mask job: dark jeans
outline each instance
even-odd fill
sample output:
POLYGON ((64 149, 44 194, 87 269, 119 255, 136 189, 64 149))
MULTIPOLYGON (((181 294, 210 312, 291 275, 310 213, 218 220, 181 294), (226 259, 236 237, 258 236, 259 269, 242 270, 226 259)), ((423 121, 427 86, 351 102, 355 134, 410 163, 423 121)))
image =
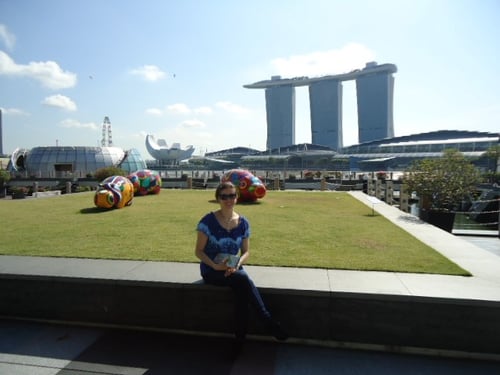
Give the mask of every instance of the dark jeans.
POLYGON ((237 338, 243 339, 246 335, 248 322, 248 306, 252 305, 259 317, 266 323, 271 322, 271 316, 265 306, 261 296, 255 285, 243 268, 241 268, 229 277, 225 277, 224 271, 212 271, 203 276, 204 281, 208 284, 219 286, 228 286, 234 291, 235 305, 234 311, 235 321, 235 333, 237 338))

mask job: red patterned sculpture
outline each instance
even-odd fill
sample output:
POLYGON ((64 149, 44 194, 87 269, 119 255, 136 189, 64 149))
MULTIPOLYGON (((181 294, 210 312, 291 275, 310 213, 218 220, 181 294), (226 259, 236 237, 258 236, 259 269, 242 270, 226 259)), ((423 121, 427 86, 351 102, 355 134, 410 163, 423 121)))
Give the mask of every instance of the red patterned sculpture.
POLYGON ((222 177, 222 182, 229 181, 233 183, 236 187, 238 191, 238 202, 255 202, 256 200, 264 197, 266 193, 266 188, 262 181, 247 170, 239 169, 228 170, 222 177))

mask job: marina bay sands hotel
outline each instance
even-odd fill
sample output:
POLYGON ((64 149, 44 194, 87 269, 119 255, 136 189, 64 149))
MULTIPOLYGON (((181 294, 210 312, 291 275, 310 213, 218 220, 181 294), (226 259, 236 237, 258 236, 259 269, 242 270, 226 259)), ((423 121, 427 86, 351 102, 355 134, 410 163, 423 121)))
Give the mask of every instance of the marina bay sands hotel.
POLYGON ((394 64, 383 64, 379 65, 375 62, 370 62, 361 70, 357 69, 348 73, 311 78, 307 77, 300 77, 282 80, 280 76, 274 76, 269 80, 262 81, 242 86, 253 89, 265 89, 267 124, 267 150, 294 145, 295 141, 295 87, 304 86, 309 86, 310 117, 311 121, 312 143, 329 147, 335 150, 343 148, 342 121, 342 81, 351 80, 356 80, 358 123, 358 139, 360 143, 394 137, 393 114, 393 98, 394 78, 392 74, 398 71, 394 64))

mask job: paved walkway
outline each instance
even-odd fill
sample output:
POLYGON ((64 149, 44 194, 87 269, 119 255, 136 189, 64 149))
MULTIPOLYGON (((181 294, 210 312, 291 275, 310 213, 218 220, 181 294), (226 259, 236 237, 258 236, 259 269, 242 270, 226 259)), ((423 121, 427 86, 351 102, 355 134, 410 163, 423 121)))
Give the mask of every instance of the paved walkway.
POLYGON ((29 322, 0 321, 0 374, 5 375, 166 375, 170 374, 265 375, 401 375, 433 374, 454 375, 500 374, 500 362, 383 353, 371 351, 358 351, 261 341, 249 341, 237 358, 233 356, 232 340, 222 337, 215 337, 180 335, 158 332, 132 331, 53 325, 29 322))
MULTIPOLYGON (((493 362, 452 359, 345 350, 292 344, 280 344, 272 342, 249 342, 237 359, 228 357, 232 349, 232 340, 222 337, 179 336, 163 332, 116 331, 108 329, 65 326, 0 320, 0 374, 16 375, 75 374, 195 374, 199 373, 236 374, 430 374, 500 374, 500 362, 493 362)), ((259 287, 291 288, 301 290, 339 291, 357 293, 375 293, 495 301, 500 301, 500 239, 493 237, 473 237, 452 235, 420 221, 414 217, 384 203, 374 204, 361 192, 351 192, 353 196, 372 207, 375 213, 384 216, 465 269, 472 273, 472 277, 376 272, 287 268, 246 267, 259 287)), ((91 278, 191 282, 199 278, 197 265, 178 263, 0 256, 0 274, 61 276, 91 278)))

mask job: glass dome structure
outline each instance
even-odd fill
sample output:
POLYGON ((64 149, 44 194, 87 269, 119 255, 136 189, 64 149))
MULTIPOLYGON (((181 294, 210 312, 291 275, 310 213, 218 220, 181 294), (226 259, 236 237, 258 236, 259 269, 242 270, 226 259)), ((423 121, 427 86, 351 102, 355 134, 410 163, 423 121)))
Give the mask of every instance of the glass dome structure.
POLYGON ((93 173, 100 168, 109 167, 117 167, 122 169, 129 173, 135 172, 140 169, 146 169, 146 164, 137 150, 133 149, 126 151, 118 147, 102 147, 68 146, 62 147, 54 146, 49 147, 36 147, 30 150, 24 149, 18 149, 13 152, 9 165, 9 171, 16 173, 23 174, 27 176, 42 177, 47 178, 74 177, 81 178, 93 173))

